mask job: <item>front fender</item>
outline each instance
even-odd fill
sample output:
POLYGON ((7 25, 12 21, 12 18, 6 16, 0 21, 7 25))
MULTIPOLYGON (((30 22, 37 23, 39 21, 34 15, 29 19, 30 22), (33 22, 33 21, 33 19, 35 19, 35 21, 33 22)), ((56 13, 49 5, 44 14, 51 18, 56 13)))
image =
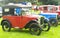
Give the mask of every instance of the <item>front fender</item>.
POLYGON ((5 19, 1 21, 1 26, 3 22, 4 21, 8 21, 9 23, 11 22, 6 19, 5 19))

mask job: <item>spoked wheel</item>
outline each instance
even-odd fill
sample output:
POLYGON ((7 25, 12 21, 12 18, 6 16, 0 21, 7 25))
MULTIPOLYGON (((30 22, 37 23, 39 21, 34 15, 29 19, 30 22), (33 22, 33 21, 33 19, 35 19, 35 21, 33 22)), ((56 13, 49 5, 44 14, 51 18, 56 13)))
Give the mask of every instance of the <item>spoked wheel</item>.
POLYGON ((60 18, 59 17, 58 22, 60 22, 60 18))
POLYGON ((50 24, 48 20, 47 22, 46 18, 43 23, 43 24, 40 25, 41 29, 44 31, 49 31, 50 29, 50 24))
POLYGON ((57 16, 58 22, 60 22, 60 16, 59 15, 57 16))
POLYGON ((51 19, 50 21, 51 25, 56 27, 57 25, 58 27, 58 20, 56 19, 51 19))
POLYGON ((58 23, 60 26, 60 18, 58 18, 58 23))
POLYGON ((11 29, 11 24, 7 21, 3 21, 2 26, 3 31, 9 32, 11 29))
POLYGON ((33 35, 40 35, 42 31, 40 27, 39 27, 37 23, 32 23, 29 30, 31 31, 29 32, 33 35))

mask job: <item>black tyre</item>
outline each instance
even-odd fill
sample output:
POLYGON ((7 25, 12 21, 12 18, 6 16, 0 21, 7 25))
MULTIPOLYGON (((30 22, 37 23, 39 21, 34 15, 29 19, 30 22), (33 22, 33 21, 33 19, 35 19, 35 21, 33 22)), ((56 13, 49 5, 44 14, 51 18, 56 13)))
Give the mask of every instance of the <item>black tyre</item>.
POLYGON ((42 31, 40 27, 39 27, 37 23, 32 23, 31 22, 30 27, 29 29, 31 34, 34 35, 40 35, 42 31))
POLYGON ((58 19, 58 23, 60 26, 60 16, 58 14, 57 19, 58 19))
POLYGON ((11 24, 7 21, 3 21, 2 23, 2 27, 3 31, 9 32, 11 29, 11 24))
POLYGON ((59 15, 57 16, 58 22, 60 22, 60 16, 59 15))
POLYGON ((47 19, 43 19, 45 20, 43 22, 40 26, 43 32, 44 31, 49 31, 50 29, 50 25, 51 25, 47 19))
POLYGON ((56 19, 50 19, 50 23, 51 25, 56 27, 57 25, 58 27, 58 20, 56 19))

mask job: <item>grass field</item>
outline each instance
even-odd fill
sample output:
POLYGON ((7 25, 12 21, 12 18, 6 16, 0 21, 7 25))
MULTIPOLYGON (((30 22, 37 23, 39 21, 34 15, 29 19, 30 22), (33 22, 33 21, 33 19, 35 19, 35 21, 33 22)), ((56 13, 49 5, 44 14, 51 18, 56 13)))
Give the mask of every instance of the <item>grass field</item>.
MULTIPOLYGON (((60 38, 60 25, 57 26, 59 27, 51 27, 50 31, 46 32, 43 31, 40 36, 31 35, 28 30, 23 30, 17 29, 13 29, 9 32, 6 32, 2 31, 1 25, 0 28, 0 38, 60 38)), ((0 20, 1 20, 1 19, 0 18, 0 20)))

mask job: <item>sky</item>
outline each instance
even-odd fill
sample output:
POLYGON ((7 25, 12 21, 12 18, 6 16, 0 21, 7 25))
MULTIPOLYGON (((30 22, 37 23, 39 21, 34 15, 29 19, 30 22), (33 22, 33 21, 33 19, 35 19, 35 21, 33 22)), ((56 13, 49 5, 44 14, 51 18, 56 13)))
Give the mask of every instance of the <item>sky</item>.
POLYGON ((0 0, 0 1, 4 1, 2 0, 0 0))

